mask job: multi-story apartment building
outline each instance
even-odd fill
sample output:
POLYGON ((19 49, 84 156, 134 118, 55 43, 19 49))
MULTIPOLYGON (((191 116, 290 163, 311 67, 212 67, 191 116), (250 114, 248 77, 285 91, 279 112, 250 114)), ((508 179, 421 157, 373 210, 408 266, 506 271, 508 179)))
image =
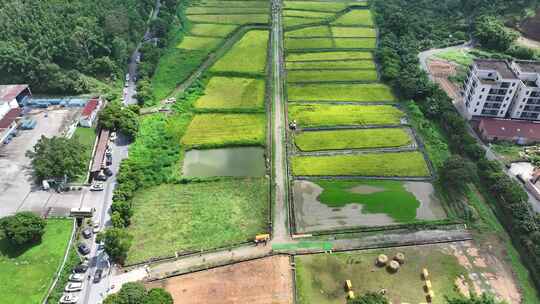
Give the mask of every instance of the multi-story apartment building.
POLYGON ((517 89, 520 81, 509 63, 504 60, 475 60, 466 79, 464 87, 464 102, 470 120, 474 116, 482 116, 502 118, 506 116, 507 112, 510 107, 517 89))
POLYGON ((528 61, 517 61, 509 62, 505 60, 490 60, 482 59, 480 60, 475 60, 466 79, 464 86, 464 101, 469 119, 476 116, 486 117, 507 118, 531 120, 540 120, 540 62, 528 61))
POLYGON ((521 84, 516 93, 513 106, 509 114, 510 117, 516 119, 540 120, 540 62, 530 61, 512 61, 512 67, 521 81, 521 84))

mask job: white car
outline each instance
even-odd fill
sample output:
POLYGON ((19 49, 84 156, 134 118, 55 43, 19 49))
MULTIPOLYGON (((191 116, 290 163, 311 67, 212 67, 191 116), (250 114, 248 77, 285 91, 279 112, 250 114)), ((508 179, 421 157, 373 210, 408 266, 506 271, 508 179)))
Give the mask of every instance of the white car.
POLYGON ((69 281, 74 282, 82 282, 84 279, 85 278, 85 274, 81 273, 74 273, 76 274, 71 274, 69 277, 69 281))
POLYGON ((93 225, 93 233, 96 234, 99 232, 100 228, 100 223, 98 221, 94 221, 92 227, 93 225))
POLYGON ((104 189, 104 184, 101 182, 96 182, 92 184, 90 188, 90 191, 103 191, 104 189))
POLYGON ((66 294, 61 297, 60 302, 62 304, 72 304, 77 303, 77 302, 79 299, 79 297, 75 295, 70 294, 66 294))
POLYGON ((116 137, 116 132, 112 132, 110 135, 110 140, 114 142, 116 140, 117 136, 116 137))
POLYGON ((64 291, 69 292, 81 291, 83 286, 83 283, 81 282, 76 282, 72 283, 68 283, 68 285, 66 285, 64 291))

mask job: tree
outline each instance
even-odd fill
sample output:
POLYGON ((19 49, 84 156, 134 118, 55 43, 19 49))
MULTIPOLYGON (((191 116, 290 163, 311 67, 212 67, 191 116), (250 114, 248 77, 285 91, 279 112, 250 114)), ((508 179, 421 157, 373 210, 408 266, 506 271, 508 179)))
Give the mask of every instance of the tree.
POLYGON ((0 222, 0 227, 9 241, 15 245, 21 245, 40 241, 43 235, 46 224, 45 220, 30 212, 19 212, 17 214, 3 218, 0 222))
POLYGON ((118 228, 111 228, 102 233, 98 234, 97 238, 99 242, 103 241, 104 243, 105 250, 112 260, 118 263, 123 264, 127 256, 128 251, 131 246, 132 240, 132 236, 126 231, 122 229, 118 228))
POLYGON ((375 293, 371 292, 360 296, 358 298, 351 300, 348 301, 348 304, 387 304, 389 303, 387 299, 382 295, 378 293, 375 293))
POLYGON ((473 176, 471 172, 474 172, 474 167, 472 163, 458 155, 453 155, 444 162, 443 166, 440 171, 442 181, 448 188, 453 190, 458 193, 462 193, 466 190, 467 184, 473 180, 473 176))
POLYGON ((485 47, 500 51, 504 51, 508 50, 512 43, 519 37, 518 33, 506 27, 500 19, 494 16, 485 15, 480 17, 476 21, 475 26, 474 35, 480 42, 485 47))
POLYGON ((62 137, 55 137, 49 138, 42 136, 34 146, 32 151, 27 151, 26 155, 30 158, 34 173, 38 180, 53 178, 56 179, 63 179, 65 177, 69 180, 74 178, 84 173, 87 165, 87 160, 84 153, 80 153, 87 148, 79 143, 78 137, 74 137, 70 139, 62 137))
POLYGON ((479 297, 474 294, 472 294, 470 298, 463 298, 465 297, 457 298, 451 298, 453 299, 448 298, 446 299, 448 304, 499 304, 504 302, 498 302, 491 296, 484 293, 479 297))
POLYGON ((99 125, 104 128, 111 130, 118 130, 131 139, 135 138, 139 128, 138 115, 135 111, 134 113, 135 108, 131 107, 123 107, 120 103, 116 102, 111 102, 100 112, 99 117, 99 125))
POLYGON ((173 304, 173 299, 170 293, 165 290, 161 288, 152 288, 148 293, 143 302, 143 304, 173 304))

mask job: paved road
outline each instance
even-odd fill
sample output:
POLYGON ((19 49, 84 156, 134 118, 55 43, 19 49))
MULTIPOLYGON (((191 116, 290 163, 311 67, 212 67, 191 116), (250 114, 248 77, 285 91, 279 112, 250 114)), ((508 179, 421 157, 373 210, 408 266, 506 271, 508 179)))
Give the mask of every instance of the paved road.
MULTIPOLYGON (((472 45, 471 41, 461 45, 446 48, 438 49, 433 49, 429 50, 419 53, 418 57, 420 62, 421 67, 428 73, 429 77, 433 80, 433 76, 429 75, 429 70, 427 64, 428 59, 437 53, 448 50, 453 49, 455 50, 460 49, 470 49, 472 45)), ((466 124, 467 128, 469 134, 474 137, 479 145, 485 150, 487 159, 502 162, 498 156, 492 150, 490 146, 485 144, 477 134, 474 130, 470 124, 466 124)), ((528 200, 532 207, 536 212, 540 212, 540 201, 535 198, 523 185, 520 181, 503 166, 503 170, 509 177, 518 182, 523 188, 527 194, 529 199, 528 200)), ((459 97, 451 101, 459 113, 463 115, 464 107, 462 99, 459 97)))

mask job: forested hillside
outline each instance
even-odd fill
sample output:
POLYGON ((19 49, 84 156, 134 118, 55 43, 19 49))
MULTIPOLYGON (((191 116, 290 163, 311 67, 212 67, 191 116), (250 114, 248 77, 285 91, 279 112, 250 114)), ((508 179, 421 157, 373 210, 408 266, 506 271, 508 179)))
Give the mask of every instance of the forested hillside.
POLYGON ((120 71, 127 61, 129 51, 133 49, 136 42, 142 37, 149 14, 154 4, 153 0, 4 0, 0 4, 0 83, 30 83, 34 91, 53 93, 78 93, 88 90, 88 83, 81 74, 104 78, 120 71))

